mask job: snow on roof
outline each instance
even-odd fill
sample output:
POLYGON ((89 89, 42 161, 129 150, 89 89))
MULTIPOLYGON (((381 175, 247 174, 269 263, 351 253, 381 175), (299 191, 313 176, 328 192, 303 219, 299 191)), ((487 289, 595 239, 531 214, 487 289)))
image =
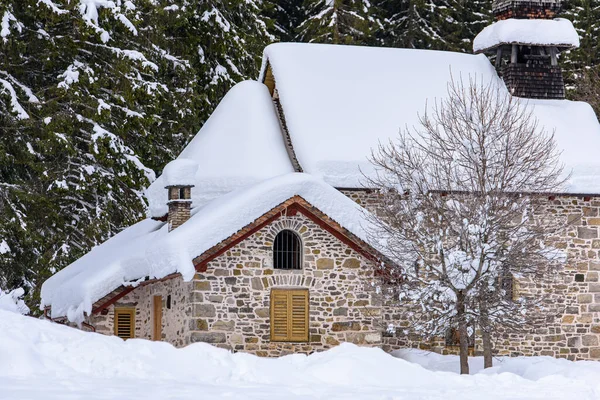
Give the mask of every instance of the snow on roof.
POLYGON ((529 44, 547 46, 553 46, 571 48, 577 48, 580 44, 580 39, 571 21, 560 18, 552 20, 546 20, 542 19, 538 20, 514 19, 501 20, 485 28, 474 40, 474 51, 477 53, 491 49, 503 44, 529 44))
POLYGON ((172 161, 165 166, 162 175, 164 179, 163 183, 167 186, 193 186, 195 183, 195 177, 198 170, 198 164, 195 160, 182 158, 179 158, 172 161))
MULTIPOLYGON (((295 153, 304 172, 320 177, 333 186, 340 188, 355 188, 364 186, 364 176, 374 172, 368 158, 373 148, 396 137, 400 129, 419 125, 418 115, 423 113, 427 104, 447 96, 447 85, 450 80, 476 78, 484 83, 495 82, 505 91, 505 86, 486 56, 437 51, 312 44, 280 43, 268 46, 265 51, 261 81, 267 65, 271 67, 295 153)), ((600 193, 600 160, 595 153, 600 147, 600 125, 591 107, 586 103, 557 100, 525 100, 541 123, 549 132, 554 130, 566 172, 573 172, 565 191, 572 193, 600 193)))
POLYGON ((291 173, 267 180, 255 185, 236 190, 195 209, 189 221, 169 233, 165 223, 147 219, 123 231, 51 277, 43 284, 41 292, 41 307, 52 306, 52 317, 67 316, 70 321, 81 322, 85 313, 91 314, 93 303, 122 285, 147 277, 161 278, 178 271, 187 282, 193 278, 195 270, 192 260, 237 232, 280 204, 297 195, 301 197, 363 241, 368 242, 367 230, 371 227, 364 209, 328 184, 307 174, 291 173))
MULTIPOLYGON (((254 81, 245 81, 234 86, 226 95, 198 133, 177 158, 193 160, 198 164, 197 173, 190 182, 195 186, 192 190, 193 207, 201 205, 231 190, 269 178, 294 171, 283 141, 278 118, 267 88, 261 83, 254 81)), ((149 201, 151 216, 158 217, 167 214, 167 195, 165 177, 161 176, 146 190, 146 196, 149 201)))

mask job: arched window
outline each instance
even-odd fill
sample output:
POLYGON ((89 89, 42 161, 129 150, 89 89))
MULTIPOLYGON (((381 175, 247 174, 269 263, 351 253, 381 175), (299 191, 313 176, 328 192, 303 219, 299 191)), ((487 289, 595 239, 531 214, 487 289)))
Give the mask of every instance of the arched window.
POLYGON ((298 270, 302 269, 302 249, 301 241, 297 234, 290 230, 283 230, 277 234, 274 242, 273 263, 275 269, 292 270, 298 270))

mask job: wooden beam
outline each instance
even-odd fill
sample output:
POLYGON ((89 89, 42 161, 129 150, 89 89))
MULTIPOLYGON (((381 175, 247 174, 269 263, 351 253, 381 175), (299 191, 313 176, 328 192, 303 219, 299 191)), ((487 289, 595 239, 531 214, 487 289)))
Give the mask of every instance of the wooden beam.
POLYGON ((550 54, 551 60, 551 65, 554 66, 558 66, 558 51, 557 47, 553 46, 551 47, 549 47, 548 50, 550 54))
POLYGON ((514 44, 512 45, 511 58, 511 64, 517 64, 518 58, 518 45, 514 44))
POLYGON ((502 56, 502 46, 500 46, 497 48, 495 65, 498 70, 501 66, 502 56))
POLYGON ((136 288, 133 287, 130 287, 126 288, 118 294, 108 300, 104 303, 92 309, 92 314, 95 314, 99 312, 105 308, 109 307, 125 296, 131 292, 136 288))

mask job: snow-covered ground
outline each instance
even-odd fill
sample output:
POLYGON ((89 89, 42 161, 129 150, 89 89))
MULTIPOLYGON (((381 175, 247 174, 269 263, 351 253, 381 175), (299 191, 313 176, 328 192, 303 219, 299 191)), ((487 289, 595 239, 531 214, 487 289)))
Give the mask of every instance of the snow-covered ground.
MULTIPOLYGON (((400 351, 396 358, 377 349, 361 348, 347 344, 326 352, 309 356, 295 355, 274 359, 265 359, 246 354, 235 354, 204 344, 196 344, 178 350, 167 344, 140 340, 123 341, 117 338, 90 333, 0 310, 0 399, 145 399, 328 399, 411 400, 528 399, 571 399, 584 400, 600 398, 600 363, 578 362, 541 358, 497 360, 498 364, 494 369, 468 376, 461 376, 455 373, 457 362, 455 358, 417 351, 400 351)), ((480 360, 474 360, 473 367, 478 370, 480 360)))

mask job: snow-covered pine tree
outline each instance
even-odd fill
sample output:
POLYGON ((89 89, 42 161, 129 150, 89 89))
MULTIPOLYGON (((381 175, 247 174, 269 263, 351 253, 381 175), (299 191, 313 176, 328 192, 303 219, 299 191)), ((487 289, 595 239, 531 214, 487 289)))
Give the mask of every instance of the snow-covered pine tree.
POLYGON ((10 288, 23 285, 31 287, 89 250, 91 246, 103 241, 144 216, 145 208, 142 192, 162 167, 178 153, 206 119, 222 95, 237 81, 256 75, 263 47, 270 40, 256 3, 249 1, 152 1, 147 0, 83 1, 24 0, 0 5, 3 18, 1 49, 3 56, 0 66, 0 117, 2 124, 0 167, 2 182, 0 189, 0 284, 10 288))
POLYGON ((572 21, 580 37, 581 41, 580 47, 565 54, 564 64, 569 71, 577 71, 587 67, 597 66, 600 62, 600 44, 597 42, 600 35, 600 0, 572 0, 564 3, 564 8, 562 16, 572 21))
POLYGON ((383 28, 379 33, 380 42, 385 46, 411 48, 472 52, 472 39, 491 21, 491 0, 477 0, 473 1, 457 0, 376 0, 374 3, 380 11, 383 28))
POLYGON ((303 15, 304 15, 301 1, 295 0, 264 0, 261 8, 264 15, 268 16, 270 20, 269 28, 269 32, 279 40, 279 41, 286 42, 294 41, 297 27, 301 24, 303 15))
POLYGON ((492 1, 488 0, 449 0, 449 6, 448 13, 444 21, 440 21, 443 25, 444 36, 447 46, 446 50, 457 51, 461 51, 467 53, 472 53, 473 49, 473 39, 487 26, 491 24, 493 20, 492 13, 492 1))
POLYGON ((447 47, 442 25, 449 10, 448 0, 437 1, 429 0, 380 0, 373 3, 381 10, 383 27, 379 34, 379 39, 384 46, 407 48, 432 49, 441 49, 447 47))
POLYGON ((600 35, 600 0, 572 0, 564 3, 564 10, 562 16, 572 21, 580 37, 581 43, 580 48, 565 52, 560 63, 564 66, 565 81, 567 86, 567 96, 574 100, 590 102, 598 114, 600 110, 600 102, 597 94, 599 89, 598 78, 600 74, 600 47, 598 43, 600 35))
POLYGON ((381 28, 375 9, 368 0, 305 0, 303 7, 304 11, 302 21, 297 28, 296 40, 304 42, 346 44, 375 44, 375 31, 381 28))

